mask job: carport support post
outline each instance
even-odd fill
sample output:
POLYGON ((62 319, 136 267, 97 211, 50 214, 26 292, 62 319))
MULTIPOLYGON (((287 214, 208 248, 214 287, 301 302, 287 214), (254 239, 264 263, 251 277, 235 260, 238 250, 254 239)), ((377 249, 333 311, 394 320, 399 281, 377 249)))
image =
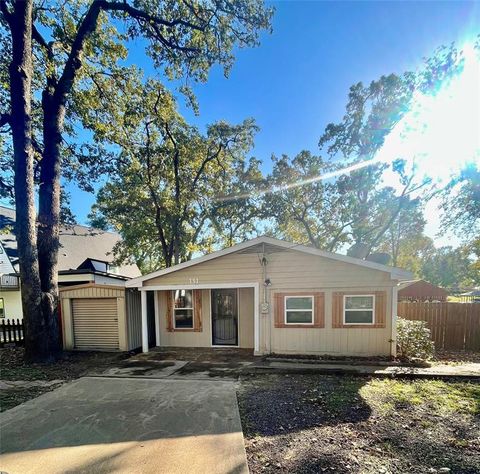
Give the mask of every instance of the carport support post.
POLYGON ((142 328, 142 352, 146 353, 149 351, 148 336, 148 332, 147 309, 147 294, 145 290, 141 290, 141 306, 142 328))

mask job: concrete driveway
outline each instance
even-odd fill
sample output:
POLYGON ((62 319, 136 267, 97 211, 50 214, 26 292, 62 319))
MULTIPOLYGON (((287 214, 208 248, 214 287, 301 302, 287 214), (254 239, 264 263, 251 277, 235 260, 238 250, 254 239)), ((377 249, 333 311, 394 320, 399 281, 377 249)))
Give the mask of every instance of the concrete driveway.
POLYGON ((10 474, 21 473, 171 473, 248 473, 243 438, 233 382, 214 380, 191 380, 85 377, 0 414, 1 436, 0 453, 0 470, 10 474))

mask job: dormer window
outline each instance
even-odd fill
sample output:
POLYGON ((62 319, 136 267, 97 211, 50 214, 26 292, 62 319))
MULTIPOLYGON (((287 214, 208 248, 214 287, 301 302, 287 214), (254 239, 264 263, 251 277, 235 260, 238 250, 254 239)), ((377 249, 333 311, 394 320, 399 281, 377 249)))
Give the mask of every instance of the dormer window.
POLYGON ((115 265, 108 265, 108 273, 117 274, 119 273, 119 267, 115 265))

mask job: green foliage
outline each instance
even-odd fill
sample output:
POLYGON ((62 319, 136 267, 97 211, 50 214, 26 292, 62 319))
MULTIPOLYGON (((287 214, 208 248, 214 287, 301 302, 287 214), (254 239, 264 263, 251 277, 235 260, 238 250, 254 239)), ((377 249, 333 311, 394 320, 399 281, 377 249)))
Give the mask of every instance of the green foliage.
POLYGON ((475 263, 472 257, 472 248, 468 246, 457 248, 456 249, 450 246, 447 246, 436 249, 434 249, 425 256, 422 263, 421 276, 426 280, 434 284, 447 288, 461 288, 472 285, 478 285, 479 281, 478 276, 478 271, 475 273, 475 263))
MULTIPOLYGON (((232 163, 228 174, 223 176, 223 181, 221 185, 221 195, 213 200, 210 204, 208 214, 208 219, 211 224, 209 231, 216 233, 215 243, 225 247, 230 246, 253 237, 257 233, 260 219, 265 218, 265 211, 263 207, 263 203, 258 191, 265 186, 265 180, 260 169, 261 161, 254 158, 246 159, 240 156, 237 161, 232 163)), ((218 187, 217 183, 211 186, 218 187)))
POLYGON ((208 126, 205 134, 186 123, 177 110, 174 98, 157 81, 149 81, 144 85, 138 84, 123 101, 107 105, 101 117, 95 115, 95 129, 120 148, 120 158, 115 173, 111 173, 109 182, 99 191, 92 218, 94 222, 113 227, 122 235, 124 241, 115 248, 118 260, 123 261, 133 255, 143 271, 173 264, 189 259, 194 252, 210 250, 213 245, 222 241, 224 236, 231 241, 252 230, 255 208, 248 198, 231 202, 220 202, 219 196, 248 189, 249 180, 261 180, 258 161, 245 162, 244 155, 250 149, 257 128, 252 120, 246 120, 237 126, 221 121, 208 126), (212 221, 216 224, 218 233, 211 232, 212 221), (107 126, 112 120, 118 125, 114 129, 107 126))
MULTIPOLYGON (((431 185, 430 181, 417 177, 415 168, 407 168, 405 160, 397 159, 390 164, 375 163, 361 169, 324 180, 321 176, 334 174, 336 170, 373 159, 384 143, 386 137, 409 110, 414 92, 420 87, 427 91, 427 80, 411 73, 400 76, 394 75, 384 76, 368 85, 359 83, 351 87, 343 119, 340 123, 328 125, 319 141, 320 147, 328 154, 328 161, 305 150, 292 159, 286 156, 273 157, 273 170, 267 181, 269 191, 265 196, 265 213, 272 219, 274 234, 294 241, 333 251, 352 243, 356 249, 353 255, 363 257, 373 252, 385 252, 391 255, 393 265, 402 265, 420 275, 425 256, 433 251, 433 246, 423 234, 425 226, 424 207, 431 185), (403 187, 399 191, 382 185, 383 176, 389 166, 403 187)), ((431 63, 427 66, 432 70, 440 65, 431 63)))
POLYGON ((407 360, 416 359, 427 360, 434 356, 434 344, 430 337, 430 330, 428 329, 425 321, 416 321, 406 320, 399 317, 397 320, 397 352, 399 357, 407 360))
MULTIPOLYGON (((319 141, 319 146, 327 153, 334 168, 339 169, 373 160, 383 145, 387 136, 410 109, 415 89, 415 73, 406 73, 400 76, 394 74, 384 76, 368 85, 358 83, 350 88, 344 116, 341 122, 328 124, 319 141)), ((374 162, 362 168, 340 175, 336 180, 336 185, 342 196, 342 204, 349 207, 341 212, 349 216, 349 223, 343 232, 348 232, 349 238, 366 256, 385 242, 385 234, 399 222, 400 216, 410 205, 412 193, 418 194, 429 183, 422 179, 418 180, 413 169, 408 169, 404 160, 400 158, 389 164, 374 162), (382 186, 383 173, 389 168, 398 176, 402 188, 398 193, 391 188, 382 186)))
POLYGON ((321 157, 313 155, 307 151, 303 151, 291 159, 285 155, 279 158, 272 156, 273 168, 271 173, 267 178, 268 188, 273 191, 266 194, 264 199, 265 214, 274 219, 277 234, 289 240, 300 243, 308 244, 333 251, 337 249, 349 239, 346 230, 350 220, 349 209, 349 201, 339 189, 335 182, 324 182, 316 178, 322 174, 332 169, 321 157))
POLYGON ((458 176, 453 177, 449 184, 442 190, 441 194, 442 202, 441 207, 443 232, 451 231, 465 240, 476 237, 480 234, 480 168, 476 163, 472 163, 465 168, 458 176))
MULTIPOLYGON (((196 102, 188 83, 192 80, 206 82, 211 66, 219 64, 227 76, 234 61, 234 50, 238 47, 253 47, 259 45, 259 31, 270 30, 273 8, 266 7, 261 0, 224 0, 217 2, 201 1, 151 0, 121 1, 75 0, 46 2, 38 0, 34 2, 33 16, 34 32, 34 66, 32 99, 33 141, 37 166, 39 170, 44 147, 42 95, 55 93, 59 95, 67 74, 71 73, 69 59, 76 46, 81 46, 81 51, 73 73, 73 83, 65 98, 66 108, 62 126, 62 179, 74 181, 85 190, 93 193, 95 181, 117 169, 116 152, 109 140, 123 111, 119 109, 115 115, 112 108, 116 101, 125 103, 136 87, 145 80, 142 70, 125 65, 131 42, 139 39, 145 43, 145 51, 159 72, 176 81, 179 91, 185 94, 190 102, 196 102), (82 26, 91 25, 91 32, 82 38, 82 26), (99 8, 98 18, 93 14, 99 8)), ((9 97, 8 66, 11 56, 10 30, 0 21, 0 116, 9 112, 10 102, 9 97)), ((7 125, 0 128, 0 197, 13 198, 13 167, 10 138, 7 125)), ((35 173, 36 183, 40 177, 35 173)))
POLYGON ((443 415, 460 414, 468 414, 477 415, 480 411, 480 385, 466 382, 460 383, 455 383, 436 380, 423 380, 411 381, 388 379, 374 379, 360 389, 360 393, 369 404, 376 407, 383 412, 390 414, 396 411, 399 406, 403 408, 407 407, 412 408, 416 407, 443 415))
MULTIPOLYGON (((411 199, 408 195, 403 200, 401 208, 396 217, 381 239, 378 245, 375 249, 377 251, 388 253, 392 259, 390 263, 394 266, 399 266, 415 272, 420 270, 419 265, 419 261, 428 239, 423 236, 423 232, 426 224, 423 211, 423 202, 419 199, 411 199)), ((396 199, 392 189, 387 188, 385 191, 386 202, 384 206, 384 218, 389 218, 386 214, 387 210, 392 208, 388 204, 389 199, 394 207, 396 199)))

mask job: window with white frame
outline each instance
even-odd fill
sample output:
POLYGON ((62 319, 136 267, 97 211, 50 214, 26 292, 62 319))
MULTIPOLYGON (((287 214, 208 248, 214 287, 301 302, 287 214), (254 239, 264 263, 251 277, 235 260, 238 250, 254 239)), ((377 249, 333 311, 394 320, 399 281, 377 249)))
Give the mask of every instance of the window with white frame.
POLYGON ((285 324, 313 324, 314 313, 313 304, 313 296, 285 296, 285 324))
POLYGON ((375 304, 375 295, 344 295, 344 324, 374 324, 374 320, 375 316, 374 312, 375 304))
POLYGON ((193 290, 183 289, 179 290, 174 290, 174 327, 177 329, 193 329, 193 290))

